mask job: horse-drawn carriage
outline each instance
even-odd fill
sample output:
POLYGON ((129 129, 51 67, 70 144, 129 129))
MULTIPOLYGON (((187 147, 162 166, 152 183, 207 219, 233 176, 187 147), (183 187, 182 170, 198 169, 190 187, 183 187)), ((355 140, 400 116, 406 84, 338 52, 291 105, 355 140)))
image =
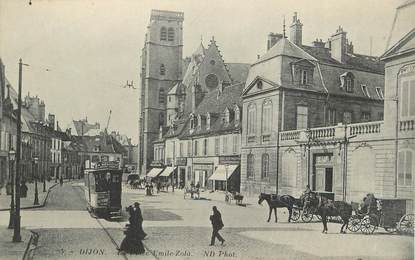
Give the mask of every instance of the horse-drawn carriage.
POLYGON ((233 192, 226 192, 225 195, 225 202, 230 203, 234 200, 236 204, 237 205, 241 205, 243 200, 244 196, 237 192, 231 191, 233 192))
POLYGON ((366 202, 370 199, 366 199, 358 208, 354 202, 354 207, 355 214, 350 219, 348 229, 353 232, 357 232, 360 231, 365 234, 371 234, 380 227, 384 228, 386 231, 391 233, 395 232, 414 235, 414 214, 406 214, 407 210, 406 205, 406 200, 402 199, 378 199, 374 198, 370 203, 366 202))

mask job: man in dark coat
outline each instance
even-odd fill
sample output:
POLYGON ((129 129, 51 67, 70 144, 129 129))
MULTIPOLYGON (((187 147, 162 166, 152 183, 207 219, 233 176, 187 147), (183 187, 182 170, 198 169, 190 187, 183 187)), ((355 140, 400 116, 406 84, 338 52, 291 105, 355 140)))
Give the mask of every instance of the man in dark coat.
POLYGON ((210 216, 210 219, 212 224, 212 228, 213 228, 210 246, 213 246, 215 242, 215 238, 219 238, 218 239, 221 243, 223 245, 225 241, 221 235, 219 234, 219 230, 221 230, 224 226, 221 216, 221 213, 217 210, 216 206, 213 206, 213 215, 210 216))

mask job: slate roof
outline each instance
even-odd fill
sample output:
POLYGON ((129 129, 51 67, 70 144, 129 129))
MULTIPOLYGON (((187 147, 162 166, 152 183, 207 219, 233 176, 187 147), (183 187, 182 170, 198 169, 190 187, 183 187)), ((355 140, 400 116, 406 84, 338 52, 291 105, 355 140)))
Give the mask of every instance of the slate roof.
POLYGON ((98 152, 103 153, 125 153, 126 151, 124 147, 113 137, 109 135, 100 135, 98 136, 72 136, 72 137, 75 141, 81 150, 85 152, 96 152, 94 148, 98 147, 100 148, 98 152))
POLYGON ((321 47, 317 47, 302 45, 301 48, 320 62, 345 68, 365 71, 380 74, 384 74, 384 63, 377 58, 376 57, 358 54, 352 53, 354 54, 346 54, 344 63, 341 63, 331 57, 330 50, 327 48, 321 47))
POLYGON ((244 83, 246 80, 247 79, 250 67, 250 64, 242 63, 226 63, 226 67, 228 68, 230 75, 233 81, 233 83, 244 83))
POLYGON ((197 108, 194 114, 196 116, 201 115, 206 116, 209 112, 211 115, 210 129, 208 130, 206 127, 206 123, 203 124, 201 128, 197 128, 190 134, 190 125, 187 117, 186 123, 182 125, 182 133, 179 138, 184 138, 193 136, 206 135, 212 135, 225 132, 230 132, 240 130, 241 126, 240 123, 235 125, 235 116, 232 116, 230 121, 228 124, 224 124, 221 119, 224 112, 227 107, 230 110, 232 114, 236 104, 240 110, 242 103, 241 95, 244 87, 244 83, 240 83, 224 87, 223 91, 219 96, 217 91, 213 91, 208 93, 197 108))
POLYGON ((312 56, 303 50, 286 38, 281 38, 277 43, 255 62, 252 64, 254 65, 270 59, 274 58, 278 56, 288 56, 297 58, 315 61, 317 60, 312 56))

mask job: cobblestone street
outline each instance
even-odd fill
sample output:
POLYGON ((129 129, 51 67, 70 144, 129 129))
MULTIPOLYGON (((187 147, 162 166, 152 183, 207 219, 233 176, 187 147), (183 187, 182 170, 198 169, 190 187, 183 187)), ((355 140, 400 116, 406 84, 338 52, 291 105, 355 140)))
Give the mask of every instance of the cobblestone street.
MULTIPOLYGON (((389 234, 381 230, 372 235, 354 234, 339 234, 340 224, 329 223, 329 234, 321 234, 321 223, 287 223, 287 213, 284 208, 278 211, 279 223, 265 221, 268 213, 266 203, 262 206, 254 203, 255 199, 248 200, 247 207, 242 207, 224 203, 222 194, 203 192, 200 200, 183 199, 183 192, 179 190, 160 193, 150 197, 144 195, 143 190, 131 190, 124 187, 123 206, 129 205, 136 201, 140 201, 144 219, 144 228, 148 235, 144 242, 147 251, 145 255, 126 257, 136 259, 199 259, 207 258, 246 259, 334 259, 378 258, 389 259, 413 259, 413 237, 389 234), (221 233, 226 240, 225 245, 209 246, 211 231, 209 217, 212 205, 216 205, 221 212, 225 226, 221 233), (346 245, 342 250, 337 245, 346 245)), ((34 259, 55 258, 104 258, 111 259, 124 257, 118 254, 117 249, 123 238, 122 228, 127 223, 125 217, 118 222, 92 218, 86 210, 82 183, 69 183, 53 188, 44 209, 22 210, 22 225, 25 230, 33 230, 40 235, 38 244, 33 255, 34 259)), ((8 218, 7 211, 0 214, 0 225, 5 228, 8 218)))

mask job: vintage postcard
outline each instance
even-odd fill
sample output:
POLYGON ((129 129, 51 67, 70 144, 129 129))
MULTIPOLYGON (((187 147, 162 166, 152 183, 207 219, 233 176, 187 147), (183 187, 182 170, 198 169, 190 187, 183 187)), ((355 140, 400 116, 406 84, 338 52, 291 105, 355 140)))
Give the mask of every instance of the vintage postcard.
POLYGON ((415 0, 301 0, 295 1, 267 0, 0 0, 0 259, 273 259, 414 259, 415 111, 415 0))

